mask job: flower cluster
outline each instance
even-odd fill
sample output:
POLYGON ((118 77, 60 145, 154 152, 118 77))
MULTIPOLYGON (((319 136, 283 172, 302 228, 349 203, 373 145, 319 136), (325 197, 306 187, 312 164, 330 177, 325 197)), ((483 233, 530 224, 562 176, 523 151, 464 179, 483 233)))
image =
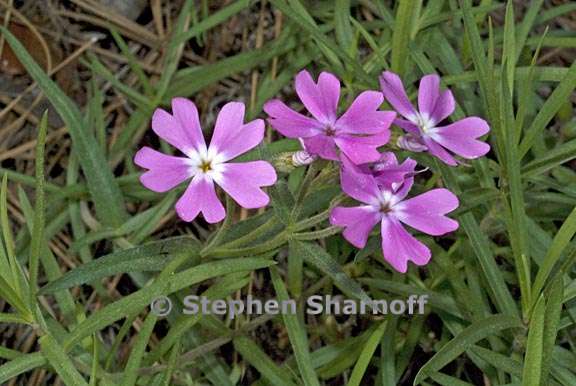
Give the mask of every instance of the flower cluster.
MULTIPOLYGON (((299 113, 277 99, 269 101, 264 106, 271 126, 286 137, 299 139, 304 149, 294 154, 294 162, 307 165, 320 157, 340 164, 340 181, 343 192, 361 204, 351 207, 336 207, 331 212, 330 223, 343 228, 343 237, 359 249, 365 247, 370 233, 377 224, 381 225, 382 252, 385 260, 398 272, 406 272, 409 260, 419 266, 430 261, 431 253, 427 246, 410 234, 404 226, 408 226, 428 235, 439 236, 456 230, 459 224, 445 215, 459 206, 458 198, 447 189, 437 188, 407 199, 416 174, 416 162, 408 157, 401 164, 391 151, 381 153, 379 149, 390 141, 392 123, 407 132, 397 140, 397 147, 416 152, 426 151, 448 165, 455 166, 459 163, 454 155, 469 159, 480 157, 490 150, 489 145, 477 139, 489 132, 489 124, 477 117, 470 117, 445 125, 440 125, 456 109, 452 92, 440 89, 440 77, 428 74, 421 79, 418 94, 418 110, 411 104, 400 78, 392 72, 384 72, 380 79, 382 91, 365 91, 359 94, 346 111, 338 116, 341 82, 332 74, 323 71, 316 82, 307 71, 301 71, 295 78, 295 91, 310 115, 299 113), (396 111, 379 110, 385 99, 396 111)), ((158 108, 153 117, 152 127, 156 134, 182 152, 186 157, 168 156, 145 146, 136 155, 134 163, 149 170, 141 176, 142 183, 153 191, 164 192, 189 179, 188 187, 175 206, 178 214, 184 221, 192 221, 201 212, 207 222, 219 222, 225 217, 225 209, 216 194, 214 184, 218 185, 243 208, 259 208, 268 204, 269 198, 261 188, 275 183, 277 177, 273 167, 265 161, 237 163, 229 161, 258 145, 263 139, 264 123, 260 118, 244 124, 244 104, 235 102, 226 104, 217 117, 211 144, 207 148, 200 126, 197 109, 193 103, 181 98, 175 98, 172 103, 172 115, 158 108)))

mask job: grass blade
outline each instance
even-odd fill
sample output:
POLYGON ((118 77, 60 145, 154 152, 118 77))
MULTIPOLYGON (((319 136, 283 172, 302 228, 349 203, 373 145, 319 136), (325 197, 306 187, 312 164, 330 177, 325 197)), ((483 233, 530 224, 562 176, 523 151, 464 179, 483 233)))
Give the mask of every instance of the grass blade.
POLYGON ((420 369, 416 376, 413 384, 417 385, 432 373, 441 369, 479 341, 499 331, 510 328, 521 327, 521 320, 505 315, 499 314, 493 315, 478 321, 469 326, 446 344, 423 366, 420 369))
POLYGON ((410 0, 399 0, 397 8, 392 39, 392 47, 391 70, 401 75, 403 75, 406 69, 409 52, 409 45, 411 38, 414 23, 418 20, 419 15, 415 15, 415 10, 420 8, 415 4, 420 2, 420 0, 416 1, 410 0))
POLYGON ((371 359, 375 352, 382 339, 387 323, 386 321, 381 322, 377 329, 371 334, 358 359, 347 384, 347 386, 360 386, 364 375, 367 369, 371 359))
POLYGON ((108 305, 77 325, 66 339, 64 346, 68 349, 85 337, 90 335, 116 321, 126 316, 139 312, 149 305, 152 300, 160 296, 166 296, 182 289, 209 279, 235 272, 255 270, 271 266, 275 262, 259 258, 245 258, 243 259, 229 259, 206 263, 163 277, 152 284, 113 303, 108 305))
POLYGON ((48 119, 47 110, 43 115, 39 127, 39 132, 37 141, 35 166, 36 168, 36 187, 35 192, 36 196, 34 214, 34 222, 30 250, 29 270, 30 278, 30 292, 33 300, 37 291, 38 281, 38 275, 40 255, 44 241, 45 209, 44 152, 48 119))
POLYGON ((5 38, 18 58, 30 75, 38 84, 56 109, 67 126, 74 146, 73 148, 80 161, 99 218, 103 223, 114 227, 119 226, 125 221, 127 214, 122 194, 102 152, 93 133, 86 130, 83 124, 83 120, 80 112, 74 103, 43 71, 26 50, 22 44, 5 28, 0 28, 5 38))
POLYGON ((285 370, 279 368, 261 348, 249 338, 242 335, 241 337, 235 338, 233 342, 235 349, 241 354, 244 359, 257 369, 264 378, 274 385, 283 386, 296 386, 296 384, 291 381, 291 375, 285 370))
POLYGON ((139 332, 130 354, 128 361, 124 370, 122 381, 122 386, 132 386, 137 384, 138 372, 151 334, 158 318, 150 312, 146 318, 139 332))
POLYGON ((187 237, 178 237, 176 238, 157 241, 137 247, 112 253, 82 265, 68 272, 56 280, 52 281, 42 288, 40 294, 50 294, 76 286, 93 282, 102 278, 121 273, 134 272, 159 271, 163 269, 169 261, 179 254, 185 253, 190 257, 199 251, 199 244, 194 240, 187 237))
POLYGON ((40 347, 48 362, 62 379, 66 385, 83 386, 88 386, 88 384, 72 363, 71 359, 67 356, 64 350, 56 339, 50 335, 45 335, 39 339, 40 347))
POLYGON ((543 335, 545 312, 545 301, 543 296, 541 295, 535 305, 532 315, 529 327, 528 337, 522 376, 522 384, 525 386, 537 386, 541 385, 541 379, 543 355, 543 335))
POLYGON ((370 298, 357 282, 352 279, 344 272, 340 266, 326 251, 315 244, 306 242, 296 241, 290 242, 290 249, 295 254, 301 256, 307 263, 312 265, 324 273, 332 278, 336 286, 346 294, 356 299, 365 301, 369 304, 371 300, 370 298))
POLYGON ((17 376, 26 372, 37 368, 46 364, 46 359, 42 353, 38 352, 26 355, 22 355, 0 366, 0 384, 4 384, 8 381, 17 376))
POLYGON ((538 296, 544 287, 546 281, 551 273, 554 266, 561 256, 566 247, 569 245, 570 241, 576 232, 576 209, 575 207, 564 222, 555 236, 549 249, 539 269, 531 291, 535 299, 538 296))
MULTIPOLYGON (((305 386, 320 386, 317 376, 312 365, 310 353, 308 349, 309 345, 305 329, 304 329, 298 316, 289 313, 285 313, 282 315, 296 359, 298 367, 302 376, 302 379, 305 386)), ((288 293, 285 286, 276 269, 271 266, 270 271, 273 284, 279 301, 285 301, 289 299, 288 293)))

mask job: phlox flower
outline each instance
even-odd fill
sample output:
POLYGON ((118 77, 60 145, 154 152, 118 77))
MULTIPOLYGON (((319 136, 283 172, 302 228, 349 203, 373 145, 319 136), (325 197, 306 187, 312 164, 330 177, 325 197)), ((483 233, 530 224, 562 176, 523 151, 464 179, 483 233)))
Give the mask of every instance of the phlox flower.
POLYGON ((139 178, 143 185, 154 192, 167 192, 186 180, 190 180, 187 188, 176 204, 175 209, 180 218, 186 221, 193 221, 201 212, 208 223, 215 223, 224 219, 226 212, 216 193, 214 184, 218 185, 241 206, 248 209, 266 206, 269 202, 268 196, 260 187, 274 185, 277 177, 274 169, 267 161, 257 161, 237 163, 229 161, 255 147, 262 141, 264 134, 264 120, 258 119, 244 124, 245 107, 243 103, 231 102, 224 105, 217 117, 210 147, 206 145, 199 120, 198 112, 194 103, 183 98, 174 98, 172 102, 172 115, 161 109, 156 110, 152 118, 152 129, 158 136, 183 153, 184 157, 167 155, 145 146, 136 153, 134 163, 148 170, 139 178))
POLYGON ((307 71, 302 71, 295 77, 295 89, 300 99, 312 117, 305 116, 291 109, 283 102, 277 99, 269 101, 264 105, 264 110, 269 116, 271 126, 285 136, 292 138, 302 138, 306 150, 310 153, 325 159, 338 161, 339 157, 339 151, 343 153, 355 164, 359 164, 377 161, 380 156, 377 148, 387 143, 390 136, 389 128, 396 115, 395 112, 378 110, 383 101, 382 93, 375 91, 364 91, 354 100, 346 112, 337 117, 337 109, 340 96, 340 81, 332 74, 325 72, 321 73, 316 84, 307 71))
POLYGON ((394 73, 387 71, 380 76, 380 82, 383 94, 388 101, 404 119, 400 118, 396 119, 393 123, 405 130, 409 134, 399 139, 398 145, 408 150, 415 151, 427 151, 447 164, 453 166, 458 165, 450 152, 454 153, 464 158, 473 159, 484 155, 491 149, 488 144, 477 139, 489 132, 490 129, 486 121, 478 117, 468 117, 444 126, 438 126, 438 124, 452 114, 455 108, 454 98, 450 90, 440 91, 440 78, 436 75, 426 75, 421 79, 418 92, 418 111, 413 107, 408 98, 401 79, 394 73))
POLYGON ((337 207, 332 210, 330 218, 332 225, 344 227, 343 237, 358 248, 364 248, 371 231, 379 222, 381 226, 382 249, 385 260, 396 270, 403 273, 407 271, 408 260, 418 265, 426 265, 432 256, 428 247, 414 237, 405 229, 404 224, 429 235, 439 236, 458 229, 458 222, 444 215, 459 207, 457 196, 445 189, 434 189, 409 199, 405 199, 413 183, 413 176, 407 177, 402 184, 393 187, 379 186, 375 176, 364 172, 343 157, 341 173, 341 185, 344 192, 363 204, 355 207, 337 207))
POLYGON ((368 165, 362 165, 358 168, 365 173, 371 173, 379 186, 388 190, 396 190, 407 178, 412 177, 415 173, 415 168, 417 164, 414 160, 407 158, 403 163, 399 164, 395 154, 391 152, 382 153, 378 161, 368 165))

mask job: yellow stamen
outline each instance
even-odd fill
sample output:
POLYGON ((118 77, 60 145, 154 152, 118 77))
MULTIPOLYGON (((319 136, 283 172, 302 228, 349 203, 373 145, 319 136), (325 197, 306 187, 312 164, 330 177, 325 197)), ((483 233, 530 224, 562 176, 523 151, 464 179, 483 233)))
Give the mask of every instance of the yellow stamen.
POLYGON ((203 161, 200 166, 200 169, 205 173, 211 170, 212 170, 211 163, 208 161, 203 161))

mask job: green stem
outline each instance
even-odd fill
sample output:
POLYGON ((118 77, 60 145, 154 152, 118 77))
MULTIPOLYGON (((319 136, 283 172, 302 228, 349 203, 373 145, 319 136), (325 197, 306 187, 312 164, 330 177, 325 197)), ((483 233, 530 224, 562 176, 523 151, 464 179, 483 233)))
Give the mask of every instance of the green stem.
POLYGON ((342 229, 341 227, 332 226, 327 228, 316 231, 300 233, 293 234, 293 238, 297 240, 315 240, 323 238, 340 233, 342 229))
POLYGON ((319 160, 311 164, 308 169, 300 188, 297 196, 295 202, 294 208, 290 216, 291 222, 295 222, 298 218, 302 209, 302 205, 310 187, 320 167, 324 163, 319 160))
POLYGON ((248 256, 252 256, 264 253, 279 247, 290 239, 290 235, 288 230, 284 230, 277 235, 273 238, 257 246, 249 247, 245 248, 229 249, 222 248, 213 250, 208 256, 215 257, 231 257, 248 256))
POLYGON ((217 246, 226 232, 225 231, 230 227, 232 217, 231 212, 234 207, 234 203, 230 196, 226 196, 226 211, 227 215, 221 227, 217 230, 215 234, 205 247, 201 250, 200 255, 202 257, 206 256, 210 250, 217 246))
POLYGON ((264 234, 271 229, 275 225, 279 223, 275 217, 272 217, 266 221, 251 232, 245 235, 239 237, 222 245, 221 248, 228 248, 235 247, 239 245, 246 244, 253 241, 264 234))

